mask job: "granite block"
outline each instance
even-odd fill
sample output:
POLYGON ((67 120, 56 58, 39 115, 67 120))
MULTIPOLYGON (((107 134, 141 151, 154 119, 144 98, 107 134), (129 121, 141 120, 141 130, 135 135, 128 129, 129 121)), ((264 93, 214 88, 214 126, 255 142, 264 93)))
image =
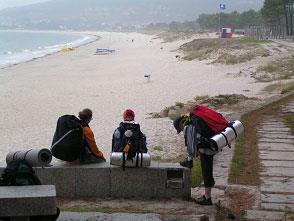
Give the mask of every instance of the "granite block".
POLYGON ((81 168, 76 168, 76 197, 94 197, 103 198, 110 197, 110 169, 108 168, 99 168, 79 167, 81 168))
POLYGON ((57 196, 60 197, 75 198, 76 196, 76 169, 73 167, 64 168, 60 167, 51 167, 47 168, 35 168, 36 174, 39 178, 42 184, 51 185, 55 185, 56 189, 57 196))
POLYGON ((127 168, 124 170, 120 167, 110 167, 110 187, 111 185, 110 193, 111 197, 126 198, 149 198, 158 197, 158 188, 162 188, 162 186, 165 186, 165 182, 160 182, 159 178, 161 173, 158 169, 154 168, 127 168))
POLYGON ((32 186, 8 186, 0 187, 0 216, 9 217, 25 216, 44 215, 50 215, 56 213, 56 193, 54 185, 34 185, 32 186))

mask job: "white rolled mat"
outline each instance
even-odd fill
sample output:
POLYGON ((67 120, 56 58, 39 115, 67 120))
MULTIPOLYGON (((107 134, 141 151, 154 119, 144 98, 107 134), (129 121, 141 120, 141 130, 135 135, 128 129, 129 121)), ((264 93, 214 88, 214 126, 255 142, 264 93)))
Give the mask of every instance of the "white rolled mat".
MULTIPOLYGON (((110 158, 110 163, 111 165, 122 166, 123 164, 123 153, 121 152, 112 152, 110 158)), ((137 154, 139 155, 137 159, 137 155, 132 159, 134 160, 126 160, 125 162, 125 166, 128 167, 136 167, 136 162, 138 158, 138 165, 140 168, 141 164, 141 153, 137 154)), ((142 155, 143 163, 142 161, 142 166, 145 167, 150 166, 151 162, 151 158, 150 154, 146 153, 143 153, 142 155)))
POLYGON ((228 145, 239 135, 244 132, 244 128, 241 122, 237 120, 233 122, 232 121, 232 126, 225 128, 225 130, 218 134, 217 134, 210 139, 214 145, 218 147, 218 150, 220 150, 224 147, 228 145))

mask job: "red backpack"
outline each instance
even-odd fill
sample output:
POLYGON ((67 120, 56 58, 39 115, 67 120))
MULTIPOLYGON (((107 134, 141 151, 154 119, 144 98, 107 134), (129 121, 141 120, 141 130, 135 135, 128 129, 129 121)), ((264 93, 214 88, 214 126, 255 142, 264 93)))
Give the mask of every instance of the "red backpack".
POLYGON ((200 105, 197 104, 194 109, 194 110, 191 111, 191 113, 197 116, 203 120, 209 127, 213 132, 218 133, 225 129, 227 126, 228 128, 229 123, 222 115, 211 109, 207 107, 200 105))

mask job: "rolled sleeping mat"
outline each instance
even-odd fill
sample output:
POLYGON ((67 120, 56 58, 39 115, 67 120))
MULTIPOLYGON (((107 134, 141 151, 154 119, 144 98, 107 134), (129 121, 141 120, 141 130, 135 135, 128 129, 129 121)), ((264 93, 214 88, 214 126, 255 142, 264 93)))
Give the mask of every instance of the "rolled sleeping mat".
POLYGON ((232 122, 232 126, 235 130, 237 134, 238 135, 242 134, 244 130, 244 126, 243 125, 239 120, 236 120, 232 122))
MULTIPOLYGON (((134 160, 127 160, 126 158, 125 165, 127 167, 136 167, 137 164, 139 168, 140 166, 141 168, 141 157, 142 159, 142 167, 146 167, 150 166, 151 162, 151 158, 150 154, 146 153, 139 153, 132 159, 134 160), (137 158, 138 160, 138 165, 137 162, 137 158)), ((122 166, 123 164, 123 153, 121 152, 112 152, 110 158, 110 163, 111 165, 122 166)))
POLYGON ((223 147, 230 145, 233 140, 237 138, 237 136, 243 133, 244 129, 243 125, 240 121, 236 120, 237 121, 232 122, 230 126, 226 128, 225 129, 225 130, 215 135, 211 138, 210 137, 211 144, 212 142, 213 149, 218 150, 222 150, 223 147))
POLYGON ((49 166, 50 163, 52 159, 52 154, 50 150, 48 149, 42 148, 44 149, 33 149, 24 151, 20 151, 12 152, 8 153, 6 157, 6 163, 8 163, 14 160, 25 160, 30 166, 35 167, 40 167, 49 166))

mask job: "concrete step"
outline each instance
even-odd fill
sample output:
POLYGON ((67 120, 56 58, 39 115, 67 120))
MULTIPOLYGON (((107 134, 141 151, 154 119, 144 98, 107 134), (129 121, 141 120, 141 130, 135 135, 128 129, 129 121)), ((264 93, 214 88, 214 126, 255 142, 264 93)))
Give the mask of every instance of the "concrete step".
POLYGON ((258 148, 259 150, 272 151, 287 151, 289 152, 294 151, 294 145, 293 145, 289 143, 258 143, 258 148))
POLYGON ((265 125, 261 127, 257 130, 272 131, 287 132, 291 131, 290 130, 289 128, 285 126, 281 127, 269 126, 270 125, 265 125))
POLYGON ((260 175, 263 176, 268 176, 285 177, 294 177, 294 170, 293 168, 279 167, 280 168, 274 167, 264 167, 263 169, 262 167, 262 172, 260 172, 260 175))
POLYGON ((261 177, 261 181, 260 189, 262 192, 279 193, 285 193, 294 194, 294 178, 286 177, 288 178, 282 177, 261 177))
POLYGON ((7 217, 26 217, 40 215, 51 215, 56 214, 56 195, 55 186, 51 185, 32 185, 28 186, 0 186, 0 216, 7 217))
POLYGON ((277 210, 281 211, 294 212, 294 204, 290 204, 276 203, 261 203, 261 208, 267 210, 277 210))
POLYGON ((285 216, 284 212, 271 211, 255 210, 247 210, 246 209, 244 218, 249 220, 262 221, 283 221, 285 216))
POLYGON ((276 139, 284 139, 288 140, 289 139, 293 141, 294 140, 294 136, 290 134, 277 134, 273 133, 269 134, 265 133, 259 133, 258 136, 260 138, 276 139))
POLYGON ((281 203, 294 204, 294 194, 276 194, 266 193, 261 195, 261 201, 264 203, 281 203))
POLYGON ((260 138, 259 137, 258 142, 269 143, 281 143, 292 144, 293 146, 293 139, 289 139, 277 138, 260 138))
POLYGON ((269 135, 273 134, 277 134, 280 135, 278 134, 285 135, 291 135, 291 134, 290 130, 284 131, 270 130, 258 130, 256 131, 260 134, 269 134, 269 135))
POLYGON ((145 221, 161 221, 161 217, 159 214, 151 213, 144 214, 138 213, 110 213, 90 212, 61 212, 59 217, 57 221, 90 221, 88 220, 95 221, 124 221, 128 220, 145 221))
POLYGON ((292 152, 287 152, 271 151, 259 150, 259 158, 262 160, 288 160, 290 161, 294 159, 294 151, 292 152))
POLYGON ((294 171, 294 160, 292 161, 282 161, 266 160, 262 160, 261 163, 262 166, 265 167, 283 167, 292 168, 294 171))

